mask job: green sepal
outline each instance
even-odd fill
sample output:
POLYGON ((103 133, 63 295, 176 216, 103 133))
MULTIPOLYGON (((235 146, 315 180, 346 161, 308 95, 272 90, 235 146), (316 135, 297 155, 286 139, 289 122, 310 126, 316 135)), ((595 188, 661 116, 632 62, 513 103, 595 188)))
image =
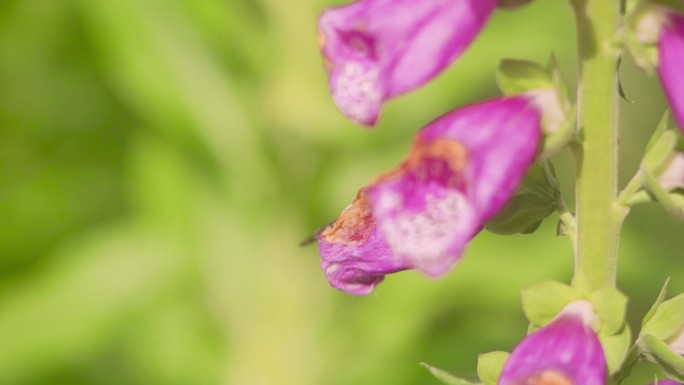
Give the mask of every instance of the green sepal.
POLYGON ((662 302, 657 308, 650 319, 643 324, 641 332, 642 336, 648 334, 661 340, 667 340, 678 332, 684 324, 684 293, 673 298, 662 302))
POLYGON ((662 188, 657 178, 651 173, 645 170, 642 170, 642 178, 644 186, 648 191, 665 209, 672 217, 680 220, 684 220, 684 196, 677 193, 671 193, 662 188))
POLYGON ((604 287, 591 293, 588 300, 593 304, 595 313, 599 318, 601 322, 600 333, 608 335, 613 335, 623 330, 628 298, 624 294, 614 287, 604 287))
POLYGON ((570 143, 576 140, 577 136, 577 109, 574 105, 568 107, 566 114, 567 118, 559 128, 557 131, 545 135, 542 152, 539 156, 539 160, 547 160, 558 153, 570 143))
POLYGON ((553 320, 564 308, 569 303, 578 299, 579 295, 572 287, 556 281, 546 281, 524 289, 521 291, 523 312, 529 321, 536 326, 542 326, 547 324, 553 320))
POLYGON ((504 208, 485 224, 485 228, 492 233, 504 235, 519 234, 530 234, 538 228, 542 221, 556 211, 559 192, 556 185, 551 182, 552 175, 548 175, 542 166, 535 163, 528 171, 523 181, 513 197, 509 201, 504 208))
POLYGON ((639 348, 643 356, 647 358, 650 361, 656 364, 672 378, 680 382, 684 382, 684 358, 670 349, 665 342, 650 334, 643 334, 639 340, 639 348))
POLYGON ((478 357, 477 370, 478 376, 484 385, 496 385, 506 362, 511 353, 500 351, 495 351, 488 353, 480 354, 478 357))
POLYGON ((642 357, 637 345, 632 345, 628 351, 618 371, 613 374, 611 380, 610 384, 622 384, 624 380, 630 376, 632 372, 635 367, 640 361, 642 357))
POLYGON ((553 88, 553 80, 547 69, 536 63, 524 60, 508 59, 503 59, 496 74, 496 81, 503 94, 508 95, 514 95, 537 89, 553 88))
POLYGON ((454 376, 450 373, 444 370, 437 368, 425 363, 420 363, 420 365, 424 367, 436 378, 443 383, 447 385, 474 385, 479 384, 462 379, 454 376))
POLYGON ((602 345, 609 373, 611 375, 617 372, 621 367, 626 358, 632 343, 632 336, 631 329, 626 325, 618 334, 612 334, 604 333, 603 331, 598 334, 598 337, 602 345))
POLYGON ((653 2, 640 0, 630 1, 628 0, 626 6, 625 20, 626 30, 623 35, 624 40, 624 44, 633 57, 637 65, 643 69, 651 77, 657 68, 659 60, 657 41, 650 41, 646 42, 640 41, 637 37, 637 29, 642 18, 650 12, 655 12, 656 7, 653 2))
POLYGON ((668 129, 668 125, 670 113, 668 109, 666 109, 651 137, 648 142, 646 146, 646 152, 648 152, 655 144, 659 138, 662 133, 668 129))
POLYGON ((642 321, 642 327, 650 320, 651 320, 653 316, 656 312, 658 308, 662 303, 665 299, 667 294, 667 289, 669 282, 670 278, 668 277, 665 281, 659 293, 659 294, 654 303, 649 310, 642 321))
POLYGON ((664 130, 651 145, 644 156, 641 163, 641 169, 659 175, 668 164, 677 145, 678 137, 676 133, 672 130, 664 130))
MULTIPOLYGON (((547 62, 546 71, 550 74, 553 86, 556 90, 562 97, 564 101, 569 100, 569 94, 567 86, 562 79, 557 59, 554 53, 552 53, 549 58, 547 62)), ((569 108, 569 105, 565 105, 566 112, 569 108)))

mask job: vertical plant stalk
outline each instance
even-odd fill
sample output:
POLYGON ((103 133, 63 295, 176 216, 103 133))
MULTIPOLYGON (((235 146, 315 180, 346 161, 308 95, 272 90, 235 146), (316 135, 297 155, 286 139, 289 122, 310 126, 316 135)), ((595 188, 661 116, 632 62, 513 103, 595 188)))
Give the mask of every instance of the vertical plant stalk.
POLYGON ((581 290, 588 292, 604 286, 614 286, 616 278, 618 244, 623 215, 616 207, 617 187, 617 155, 618 145, 617 104, 618 100, 617 75, 618 54, 609 46, 619 23, 619 0, 571 0, 575 13, 578 33, 580 81, 578 92, 578 125, 580 144, 575 150, 578 174, 576 188, 577 248, 575 252, 575 276, 572 283, 581 290))

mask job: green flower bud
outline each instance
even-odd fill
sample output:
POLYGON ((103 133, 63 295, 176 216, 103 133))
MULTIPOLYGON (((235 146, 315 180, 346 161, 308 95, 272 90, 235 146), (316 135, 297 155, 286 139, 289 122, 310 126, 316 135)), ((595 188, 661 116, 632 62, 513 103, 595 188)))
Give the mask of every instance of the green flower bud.
POLYGON ((655 305, 655 311, 649 314, 643 325, 638 342, 638 346, 642 355, 659 366, 670 376, 680 382, 684 381, 684 338, 684 293, 678 296, 655 305))

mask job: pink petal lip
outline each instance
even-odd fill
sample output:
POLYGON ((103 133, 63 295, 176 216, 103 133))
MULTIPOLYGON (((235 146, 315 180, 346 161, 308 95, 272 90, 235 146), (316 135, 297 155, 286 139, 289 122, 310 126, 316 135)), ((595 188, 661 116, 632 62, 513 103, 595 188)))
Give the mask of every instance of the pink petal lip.
POLYGON ((361 189, 352 205, 346 208, 334 223, 322 232, 319 238, 319 250, 322 257, 321 262, 321 267, 331 285, 340 290, 357 295, 365 295, 370 293, 377 284, 381 282, 386 274, 407 270, 409 266, 396 259, 377 229, 375 223, 368 200, 366 189, 361 189))

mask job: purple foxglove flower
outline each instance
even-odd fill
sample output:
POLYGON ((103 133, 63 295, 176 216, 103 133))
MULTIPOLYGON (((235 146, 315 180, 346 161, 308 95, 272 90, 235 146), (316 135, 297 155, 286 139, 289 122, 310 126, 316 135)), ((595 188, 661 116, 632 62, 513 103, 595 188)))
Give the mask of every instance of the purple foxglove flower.
POLYGON ((318 22, 321 48, 325 63, 334 102, 344 115, 359 123, 371 126, 375 124, 383 101, 418 87, 426 82, 443 70, 463 52, 480 31, 497 4, 496 0, 360 0, 348 5, 330 9, 323 13, 318 22))
POLYGON ((554 321, 523 339, 515 348, 505 364, 497 385, 516 385, 539 384, 570 385, 604 385, 606 381, 606 363, 602 347, 592 325, 596 320, 592 305, 585 301, 576 301, 569 304, 557 317, 554 321))
POLYGON ((684 71, 682 66, 684 62, 684 15, 670 12, 660 31, 660 37, 658 43, 659 54, 658 63, 658 72, 667 98, 673 112, 674 117, 680 128, 684 133, 684 71))
POLYGON ((368 294, 387 274, 408 269, 417 269, 430 276, 436 277, 446 272, 460 257, 468 241, 481 230, 483 224, 505 205, 515 191, 535 157, 541 134, 541 113, 534 94, 524 94, 516 96, 500 98, 464 107, 451 112, 430 123, 419 132, 405 161, 393 170, 379 177, 370 185, 361 189, 355 201, 319 237, 319 248, 322 258, 321 266, 332 286, 353 294, 368 294))

